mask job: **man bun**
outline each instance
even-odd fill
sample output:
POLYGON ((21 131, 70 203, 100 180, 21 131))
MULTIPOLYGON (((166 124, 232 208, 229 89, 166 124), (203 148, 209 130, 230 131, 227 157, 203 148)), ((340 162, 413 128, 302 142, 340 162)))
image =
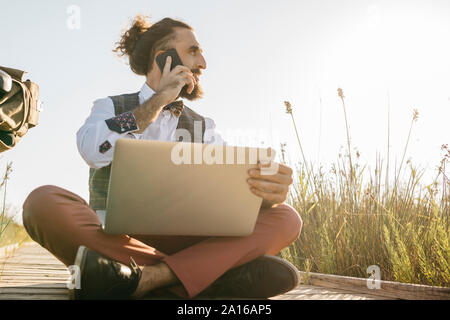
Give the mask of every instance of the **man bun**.
POLYGON ((137 15, 134 19, 130 28, 122 34, 120 41, 116 43, 116 47, 113 51, 117 53, 120 56, 128 55, 127 56, 131 57, 134 50, 138 41, 141 37, 151 26, 150 17, 142 15, 137 15))
POLYGON ((175 37, 175 28, 186 28, 193 31, 193 28, 183 22, 169 18, 165 18, 153 24, 150 21, 150 17, 141 15, 137 15, 134 19, 130 28, 123 33, 119 42, 117 42, 114 51, 120 56, 128 56, 131 70, 138 75, 145 75, 152 70, 152 63, 158 50, 164 51, 170 48, 175 37))

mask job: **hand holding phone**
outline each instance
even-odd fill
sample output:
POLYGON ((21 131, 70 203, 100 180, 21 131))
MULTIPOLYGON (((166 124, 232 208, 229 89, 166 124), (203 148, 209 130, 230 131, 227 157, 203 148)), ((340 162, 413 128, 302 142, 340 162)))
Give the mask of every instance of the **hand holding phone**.
POLYGON ((161 71, 162 75, 157 91, 164 92, 164 95, 169 97, 168 100, 173 101, 179 97, 180 93, 183 89, 189 94, 193 92, 196 82, 197 82, 191 70, 182 64, 181 59, 177 53, 176 49, 172 48, 155 57, 157 64, 161 71), (178 66, 179 71, 175 72, 171 72, 178 66), (169 56, 172 61, 167 61, 169 56))
POLYGON ((178 65, 183 65, 183 64, 175 48, 172 48, 168 50, 161 54, 156 57, 156 61, 162 73, 164 68, 168 56, 171 56, 172 60, 170 71, 178 65))

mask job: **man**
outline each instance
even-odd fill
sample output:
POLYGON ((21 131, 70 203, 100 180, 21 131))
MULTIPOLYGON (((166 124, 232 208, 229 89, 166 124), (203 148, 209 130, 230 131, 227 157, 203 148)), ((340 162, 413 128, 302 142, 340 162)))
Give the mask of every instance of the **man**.
POLYGON ((121 138, 174 141, 176 129, 184 129, 193 134, 193 121, 202 121, 203 128, 201 140, 205 143, 225 143, 215 129, 214 121, 200 115, 183 104, 179 97, 194 100, 202 97, 202 89, 199 83, 200 76, 206 65, 202 50, 191 27, 182 22, 166 18, 153 25, 149 24, 144 17, 138 16, 131 27, 123 36, 116 49, 129 57, 130 67, 136 74, 145 76, 146 80, 139 93, 116 96, 95 101, 91 114, 77 133, 77 144, 81 155, 90 167, 90 201, 89 205, 77 195, 55 186, 43 186, 33 191, 23 205, 23 219, 25 227, 32 238, 46 248, 68 266, 74 264, 80 267, 81 288, 73 291, 74 297, 83 299, 116 298, 139 298, 163 288, 167 288, 178 296, 191 298, 198 295, 219 296, 235 296, 243 298, 264 298, 283 293, 294 288, 298 283, 298 272, 293 265, 275 255, 298 238, 301 230, 301 220, 298 214, 291 206, 284 204, 292 178, 292 169, 279 163, 278 172, 272 175, 261 175, 262 164, 249 172, 249 187, 252 192, 263 199, 253 234, 247 237, 197 237, 110 235, 103 232, 101 226, 105 209, 110 166, 116 139, 121 138), (170 70, 171 58, 167 58, 163 72, 158 67, 154 58, 171 48, 175 48, 184 64, 170 70))

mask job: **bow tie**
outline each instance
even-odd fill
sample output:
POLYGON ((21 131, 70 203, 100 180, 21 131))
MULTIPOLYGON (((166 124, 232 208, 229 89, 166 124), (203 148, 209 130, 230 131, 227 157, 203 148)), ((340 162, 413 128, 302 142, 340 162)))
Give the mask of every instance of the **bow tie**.
POLYGON ((175 101, 167 105, 162 109, 165 110, 170 110, 173 115, 177 117, 178 117, 181 115, 184 105, 182 100, 177 100, 179 101, 175 101))

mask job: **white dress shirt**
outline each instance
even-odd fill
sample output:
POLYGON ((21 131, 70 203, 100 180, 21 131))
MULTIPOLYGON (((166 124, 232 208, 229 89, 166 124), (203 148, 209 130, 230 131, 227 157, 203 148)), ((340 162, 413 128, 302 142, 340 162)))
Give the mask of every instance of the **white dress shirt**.
MULTIPOLYGON (((176 141, 175 136, 175 131, 177 127, 179 118, 172 114, 171 110, 162 110, 158 116, 141 134, 129 132, 123 133, 118 133, 109 129, 105 121, 116 116, 113 101, 108 97, 94 101, 91 113, 77 133, 77 146, 80 154, 89 166, 96 169, 109 165, 112 161, 114 152, 114 146, 117 139, 122 138, 170 141, 176 141), (107 140, 111 146, 106 152, 100 152, 99 149, 107 140)), ((214 121, 210 118, 205 117, 205 126, 204 143, 222 144, 226 146, 226 143, 217 131, 214 121)), ((142 104, 152 96, 154 92, 145 82, 139 93, 139 103, 142 104)), ((103 226, 104 226, 106 210, 97 210, 96 212, 103 226)))
MULTIPOLYGON (((179 118, 172 114, 170 110, 162 110, 158 116, 141 134, 129 132, 123 133, 118 133, 109 129, 105 121, 116 116, 112 99, 108 97, 96 100, 92 108, 91 113, 77 133, 77 147, 82 157, 91 168, 97 169, 109 165, 112 161, 114 150, 114 146, 117 139, 122 138, 168 141, 176 141, 175 136, 175 131, 177 127, 179 118), (111 146, 107 151, 103 153, 99 152, 99 147, 107 140, 111 146)), ((210 118, 205 117, 205 133, 204 138, 206 143, 222 144, 226 145, 226 143, 217 131, 214 121, 210 118)), ((154 92, 145 82, 139 93, 139 103, 142 104, 152 96, 154 92)))

